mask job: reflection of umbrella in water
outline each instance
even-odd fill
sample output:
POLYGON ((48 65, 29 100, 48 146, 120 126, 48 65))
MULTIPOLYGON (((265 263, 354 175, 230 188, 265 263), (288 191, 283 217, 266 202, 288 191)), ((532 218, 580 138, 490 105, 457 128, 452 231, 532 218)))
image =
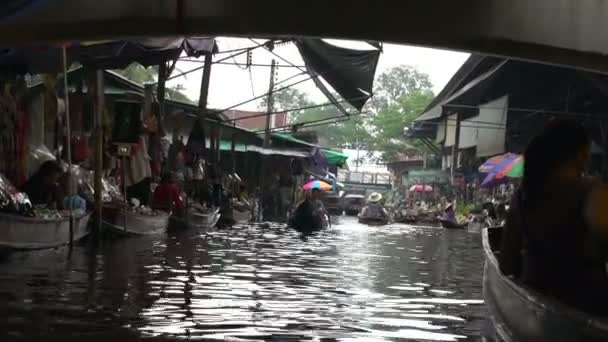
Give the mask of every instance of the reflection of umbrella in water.
POLYGON ((508 178, 519 178, 523 177, 524 167, 524 161, 523 156, 510 153, 492 158, 482 165, 479 170, 488 174, 482 183, 482 187, 491 187, 501 183, 506 182, 508 178), (491 165, 490 160, 497 158, 498 162, 493 164, 493 168, 488 166, 491 165), (488 167, 484 167, 487 163, 488 167))
POLYGON ((417 184, 412 186, 411 186, 409 190, 411 192, 420 192, 418 193, 427 192, 431 192, 433 191, 433 187, 429 185, 417 184))
POLYGON ((326 182, 318 180, 316 180, 305 184, 303 187, 304 190, 313 190, 315 189, 325 191, 329 191, 333 189, 332 185, 326 182))

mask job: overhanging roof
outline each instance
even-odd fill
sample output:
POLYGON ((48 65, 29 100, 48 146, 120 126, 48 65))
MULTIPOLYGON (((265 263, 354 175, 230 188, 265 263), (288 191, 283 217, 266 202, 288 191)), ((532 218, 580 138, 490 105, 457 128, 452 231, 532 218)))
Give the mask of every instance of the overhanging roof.
POLYGON ((443 113, 443 106, 448 104, 470 91, 474 88, 478 87, 482 87, 487 81, 491 80, 494 75, 509 61, 507 60, 503 60, 488 71, 480 75, 456 91, 447 98, 443 100, 415 119, 416 122, 432 120, 442 117, 443 113))
POLYGON ((608 46, 603 38, 608 36, 608 4, 604 1, 556 0, 476 0, 446 1, 432 0, 403 3, 369 2, 363 8, 346 1, 329 1, 308 3, 285 15, 285 9, 272 1, 181 0, 177 1, 126 0, 53 0, 6 0, 0 6, 0 41, 2 45, 45 40, 99 39, 114 37, 184 35, 194 34, 264 36, 268 37, 295 36, 327 37, 394 42, 507 56, 599 70, 608 70, 608 46))

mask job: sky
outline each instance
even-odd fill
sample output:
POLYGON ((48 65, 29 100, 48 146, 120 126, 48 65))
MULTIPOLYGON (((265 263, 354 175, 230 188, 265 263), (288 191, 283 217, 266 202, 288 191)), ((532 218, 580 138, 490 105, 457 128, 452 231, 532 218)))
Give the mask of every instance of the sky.
MULTIPOLYGON (((376 73, 376 77, 393 67, 401 65, 410 65, 429 75, 432 82, 434 92, 438 93, 467 58, 470 54, 457 52, 392 44, 384 44, 384 51, 381 55, 376 73)), ((270 68, 266 66, 252 67, 248 70, 235 65, 214 64, 211 73, 208 102, 208 107, 216 109, 226 109, 240 103, 268 92, 270 68)), ((252 63, 269 65, 274 57, 278 60, 279 66, 276 78, 277 83, 302 72, 274 56, 262 48, 252 51, 252 63)), ((194 101, 199 97, 202 69, 168 81, 168 86, 180 85, 187 96, 194 101)), ((231 54, 220 52, 255 46, 264 40, 252 40, 245 38, 217 38, 220 53, 214 57, 214 62, 227 57, 231 54)), ((295 45, 290 43, 275 48, 274 52, 281 57, 298 66, 302 66, 303 62, 295 45)), ((328 102, 310 79, 294 87, 308 94, 310 99, 317 103, 323 103, 328 102)), ((188 71, 198 67, 202 67, 203 57, 199 62, 179 61, 173 75, 188 71)), ((347 41, 328 40, 330 43, 346 47, 367 49, 371 47, 366 43, 347 41)), ((223 63, 246 63, 246 54, 226 59, 223 63)), ((258 102, 255 101, 236 107, 243 110, 257 110, 258 102)), ((306 79, 307 75, 301 75, 281 84, 280 87, 306 79)))

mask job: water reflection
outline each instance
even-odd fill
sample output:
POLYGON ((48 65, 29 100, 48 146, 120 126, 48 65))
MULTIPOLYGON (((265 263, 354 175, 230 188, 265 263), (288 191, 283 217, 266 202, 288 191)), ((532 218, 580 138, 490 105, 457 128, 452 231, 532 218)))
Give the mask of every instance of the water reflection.
POLYGON ((106 334, 110 336, 161 336, 223 341, 229 338, 261 341, 302 340, 380 341, 405 339, 439 341, 451 341, 479 335, 485 314, 481 300, 481 281, 483 266, 480 235, 465 232, 397 225, 369 228, 346 218, 342 224, 302 241, 295 232, 278 226, 268 227, 244 226, 228 230, 207 232, 185 231, 170 233, 165 236, 106 241, 99 247, 82 246, 74 249, 70 257, 65 250, 13 254, 0 262, 0 313, 7 319, 0 323, 1 334, 7 337, 72 337, 76 334, 91 336, 106 334))

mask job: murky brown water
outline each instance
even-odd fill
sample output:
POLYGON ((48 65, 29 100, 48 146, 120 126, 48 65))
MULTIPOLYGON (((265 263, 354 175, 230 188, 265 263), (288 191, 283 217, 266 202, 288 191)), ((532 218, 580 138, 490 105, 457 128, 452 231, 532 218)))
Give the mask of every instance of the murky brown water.
POLYGON ((0 339, 54 337, 58 339, 109 336, 159 336, 224 341, 336 341, 431 340, 435 341, 478 340, 485 316, 481 290, 483 259, 479 234, 430 228, 419 228, 397 225, 375 228, 360 225, 351 219, 343 219, 341 224, 303 241, 291 230, 278 227, 244 227, 205 233, 190 231, 173 232, 162 236, 105 241, 101 247, 79 246, 68 256, 67 249, 13 254, 0 261, 0 339))

